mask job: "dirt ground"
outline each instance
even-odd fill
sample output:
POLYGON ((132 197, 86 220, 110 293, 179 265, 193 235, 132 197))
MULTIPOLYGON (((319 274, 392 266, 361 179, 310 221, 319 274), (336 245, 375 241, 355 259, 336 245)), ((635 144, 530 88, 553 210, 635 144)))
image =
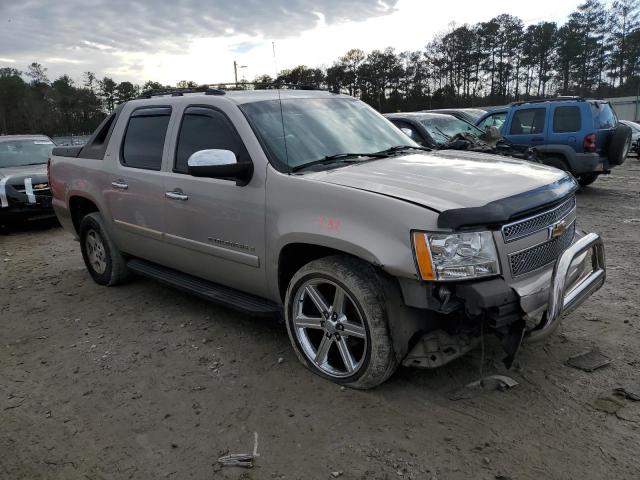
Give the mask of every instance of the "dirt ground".
POLYGON ((0 237, 0 479, 335 479, 640 479, 640 402, 611 396, 614 388, 640 386, 640 317, 638 309, 640 278, 640 161, 631 157, 624 166, 578 194, 580 228, 601 233, 606 240, 608 284, 565 320, 558 334, 547 343, 525 345, 511 372, 501 367, 501 350, 490 344, 484 372, 508 374, 520 384, 509 391, 465 390, 461 396, 458 389, 479 377, 479 351, 434 372, 402 368, 384 385, 372 391, 346 390, 316 377, 299 364, 291 350, 284 325, 276 321, 249 318, 140 278, 116 289, 94 285, 83 266, 78 243, 60 229, 44 226, 15 230, 0 237), (612 360, 611 364, 590 373, 568 367, 567 358, 597 347, 612 360), (214 466, 220 454, 252 452, 256 433, 258 456, 253 469, 214 466))

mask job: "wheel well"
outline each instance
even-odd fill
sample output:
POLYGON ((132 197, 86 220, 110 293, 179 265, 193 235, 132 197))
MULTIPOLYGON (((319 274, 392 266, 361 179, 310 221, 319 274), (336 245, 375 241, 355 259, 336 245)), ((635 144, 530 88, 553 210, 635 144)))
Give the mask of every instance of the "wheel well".
POLYGON ((98 207, 92 201, 80 196, 73 196, 69 201, 69 208, 76 233, 80 234, 79 233, 80 223, 83 217, 90 213, 99 212, 98 207))
POLYGON ((291 279, 299 269, 308 263, 314 260, 325 257, 338 254, 345 254, 345 252, 331 248, 310 244, 300 243, 288 244, 281 250, 278 263, 278 282, 281 299, 284 300, 287 288, 291 279))
POLYGON ((546 161, 552 160, 551 165, 556 167, 558 163, 559 164, 564 165, 565 168, 560 168, 566 172, 573 173, 572 169, 568 159, 564 153, 560 152, 554 152, 546 153, 546 152, 540 156, 542 163, 547 164, 546 161), (552 165, 554 160, 555 160, 556 165, 552 165))

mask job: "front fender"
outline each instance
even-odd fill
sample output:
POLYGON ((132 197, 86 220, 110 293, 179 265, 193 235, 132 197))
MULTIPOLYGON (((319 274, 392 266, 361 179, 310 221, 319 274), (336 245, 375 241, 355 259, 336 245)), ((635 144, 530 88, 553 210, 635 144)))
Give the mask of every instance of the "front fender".
POLYGON ((437 214, 423 207, 394 198, 371 192, 309 179, 302 175, 287 175, 268 169, 266 203, 266 264, 268 287, 274 298, 278 295, 278 265, 280 253, 285 246, 294 243, 303 243, 334 249, 360 258, 377 266, 392 276, 417 279, 417 275, 411 244, 411 229, 436 229, 437 214))

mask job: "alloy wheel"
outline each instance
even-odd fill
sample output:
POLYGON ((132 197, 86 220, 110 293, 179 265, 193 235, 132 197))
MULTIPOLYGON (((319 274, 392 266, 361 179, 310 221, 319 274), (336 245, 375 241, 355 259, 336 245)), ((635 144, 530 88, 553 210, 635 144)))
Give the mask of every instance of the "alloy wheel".
POLYGON ((293 330, 306 358, 325 374, 337 378, 353 376, 362 366, 366 357, 368 342, 368 333, 362 316, 354 300, 344 288, 327 279, 313 279, 302 284, 296 293, 293 303, 293 330))
POLYGON ((85 239, 85 245, 89 262, 93 270, 100 275, 104 273, 107 267, 106 252, 103 241, 99 235, 95 230, 91 229, 87 232, 85 239))

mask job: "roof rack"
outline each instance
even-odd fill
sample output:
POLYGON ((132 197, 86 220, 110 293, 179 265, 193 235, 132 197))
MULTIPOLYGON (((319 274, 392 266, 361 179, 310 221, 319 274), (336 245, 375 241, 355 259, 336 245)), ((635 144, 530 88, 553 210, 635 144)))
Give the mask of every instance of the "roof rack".
POLYGON ((329 90, 312 85, 275 82, 254 82, 236 83, 232 82, 230 83, 213 83, 207 85, 225 90, 233 91, 250 90, 273 89, 314 90, 328 91, 329 90))
POLYGON ((560 96, 556 97, 547 98, 532 100, 528 100, 513 102, 509 105, 513 106, 517 106, 525 104, 534 103, 540 103, 558 101, 587 101, 583 97, 577 96, 560 96))
POLYGON ((203 93, 206 95, 225 95, 227 91, 261 90, 276 89, 312 90, 327 91, 331 93, 339 93, 328 89, 321 88, 311 85, 282 83, 278 82, 246 82, 244 83, 212 83, 190 88, 170 87, 148 90, 140 94, 136 99, 147 99, 156 96, 162 96, 166 95, 177 96, 182 96, 189 93, 203 93))
POLYGON ((169 95, 174 96, 182 96, 187 93, 203 93, 206 95, 225 95, 225 91, 220 89, 211 88, 205 84, 204 86, 191 88, 172 88, 170 87, 158 89, 152 89, 141 93, 136 99, 148 99, 157 96, 169 95))

